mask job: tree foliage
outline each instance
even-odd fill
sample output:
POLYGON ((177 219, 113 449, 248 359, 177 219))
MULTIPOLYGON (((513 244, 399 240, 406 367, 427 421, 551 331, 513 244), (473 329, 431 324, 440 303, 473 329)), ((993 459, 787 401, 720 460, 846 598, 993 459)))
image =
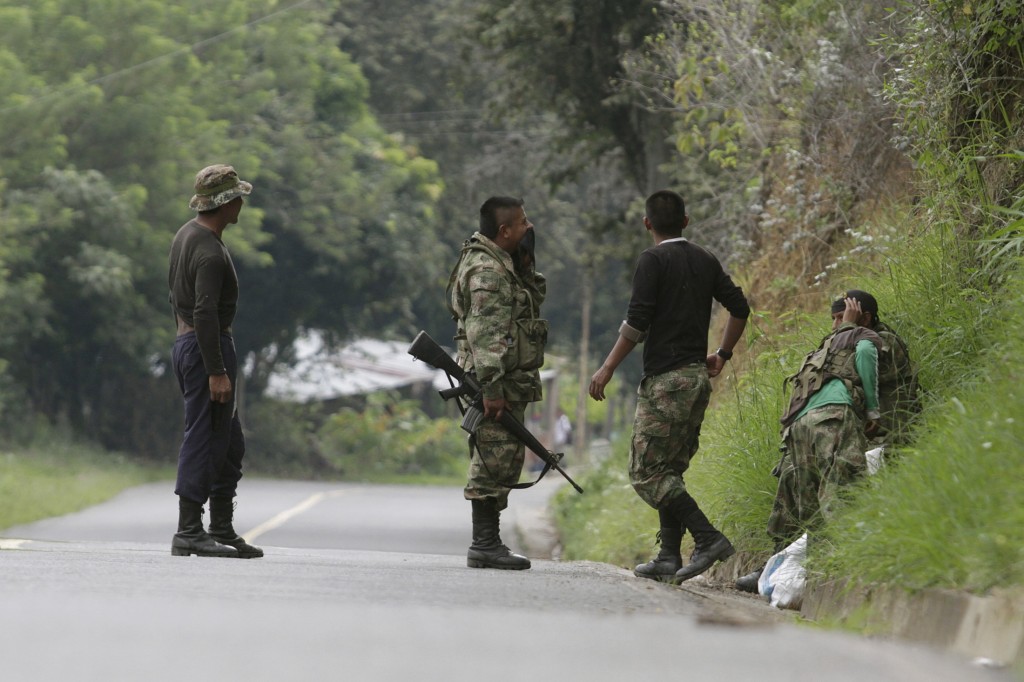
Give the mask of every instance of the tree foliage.
POLYGON ((618 156, 623 174, 640 194, 648 193, 664 181, 660 166, 667 158, 664 132, 668 123, 656 113, 639 106, 637 98, 623 95, 616 87, 616 81, 622 77, 624 57, 658 27, 657 3, 647 0, 603 0, 584 2, 580 0, 516 0, 512 2, 488 0, 480 2, 466 0, 462 4, 464 34, 478 37, 472 52, 492 65, 495 74, 490 92, 495 113, 512 120, 518 115, 540 111, 554 113, 565 126, 553 140, 565 166, 552 179, 571 177, 608 153, 618 156))
POLYGON ((664 24, 642 49, 633 52, 627 71, 630 87, 644 95, 652 107, 671 112, 677 149, 689 162, 674 165, 673 175, 688 192, 720 249, 740 256, 769 242, 812 240, 827 246, 880 202, 897 194, 901 187, 892 180, 906 164, 906 156, 893 142, 893 107, 879 96, 893 65, 873 43, 890 19, 884 2, 851 3, 838 1, 766 3, 738 0, 714 4, 674 0, 663 4, 664 24))
MULTIPOLYGON (((0 1, 0 310, 7 313, 0 348, 9 379, 30 397, 34 408, 116 446, 137 446, 115 422, 160 403, 144 399, 165 368, 174 325, 167 304, 166 255, 172 233, 191 216, 186 207, 195 171, 213 162, 231 162, 255 186, 250 205, 226 237, 240 271, 242 295, 236 328, 241 357, 255 359, 255 384, 302 327, 321 327, 337 338, 413 326, 410 303, 443 257, 436 240, 436 201, 444 188, 434 163, 399 145, 375 121, 367 105, 368 85, 359 68, 340 49, 330 18, 338 1, 162 2, 151 0, 43 0, 30 4, 0 1)), ((165 377, 156 393, 165 397, 174 390, 165 377)))

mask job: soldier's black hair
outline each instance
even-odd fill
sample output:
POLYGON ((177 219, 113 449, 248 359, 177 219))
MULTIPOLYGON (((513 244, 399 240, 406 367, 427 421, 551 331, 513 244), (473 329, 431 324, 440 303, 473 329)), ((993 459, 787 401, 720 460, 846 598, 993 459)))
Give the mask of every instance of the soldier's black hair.
POLYGON ((879 317, 877 301, 874 296, 867 292, 855 289, 847 291, 844 295, 833 302, 831 306, 831 312, 833 315, 845 311, 845 298, 854 298, 860 303, 862 312, 871 313, 873 322, 878 321, 879 317))
POLYGON ((507 209, 518 208, 524 205, 523 199, 506 196, 492 196, 486 200, 480 208, 479 229, 480 233, 492 240, 496 237, 500 225, 497 214, 500 209, 507 209))
POLYGON ((646 216, 651 224, 653 230, 663 236, 680 236, 684 227, 686 216, 685 203, 682 196, 678 193, 670 190, 661 190, 650 195, 647 199, 645 205, 646 216))

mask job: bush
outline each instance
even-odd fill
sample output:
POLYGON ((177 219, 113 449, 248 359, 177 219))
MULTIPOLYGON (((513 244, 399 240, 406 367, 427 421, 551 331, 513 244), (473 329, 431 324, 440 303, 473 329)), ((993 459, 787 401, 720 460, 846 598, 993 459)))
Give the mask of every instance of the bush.
POLYGON ((455 419, 432 419, 426 416, 415 401, 398 399, 389 393, 371 394, 363 411, 345 408, 328 418, 316 434, 317 448, 321 455, 339 475, 347 479, 374 480, 397 476, 417 476, 464 477, 467 465, 468 449, 466 436, 455 419))

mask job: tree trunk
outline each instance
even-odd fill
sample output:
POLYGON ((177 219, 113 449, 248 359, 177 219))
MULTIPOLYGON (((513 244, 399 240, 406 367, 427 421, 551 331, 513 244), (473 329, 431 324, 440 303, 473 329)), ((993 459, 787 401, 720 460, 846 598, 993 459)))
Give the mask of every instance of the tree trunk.
POLYGON ((583 266, 583 276, 581 302, 581 336, 579 358, 579 385, 575 431, 573 440, 574 446, 574 453, 581 461, 585 460, 589 465, 589 432, 587 420, 587 401, 589 393, 590 374, 588 364, 592 301, 593 303, 593 268, 589 262, 583 266))

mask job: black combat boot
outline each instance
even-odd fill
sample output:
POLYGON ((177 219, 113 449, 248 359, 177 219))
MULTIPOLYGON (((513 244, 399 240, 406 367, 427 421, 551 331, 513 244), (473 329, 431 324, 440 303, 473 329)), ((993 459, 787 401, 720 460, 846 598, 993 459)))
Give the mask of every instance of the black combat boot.
POLYGON ((244 539, 237 534, 233 527, 234 500, 228 497, 212 496, 210 500, 210 512, 211 516, 209 528, 209 535, 218 542, 235 548, 239 557, 244 559, 261 558, 264 554, 262 549, 247 543, 244 539))
POLYGON ((759 579, 764 569, 758 569, 736 579, 735 586, 738 590, 755 594, 759 592, 759 579))
POLYGON ((214 557, 237 558, 239 553, 233 547, 221 544, 211 538, 204 529, 202 520, 203 510, 202 504, 179 496, 179 515, 178 530, 172 540, 172 556, 185 556, 194 555, 204 557, 214 557))
POLYGON ((683 519, 683 524, 691 533, 694 539, 695 548, 688 564, 676 572, 672 582, 678 584, 703 573, 716 563, 733 555, 736 551, 726 536, 716 529, 698 507, 696 502, 688 493, 677 501, 671 508, 683 519))
POLYGON ((668 510, 658 510, 661 527, 657 537, 660 543, 660 551, 655 558, 644 564, 637 565, 634 570, 634 574, 638 577, 656 580, 664 582, 671 582, 677 572, 682 566, 680 548, 683 532, 679 520, 668 510))
POLYGON ((522 570, 531 568, 531 562, 525 557, 514 553, 502 543, 499 534, 499 523, 500 513, 497 508, 497 501, 492 498, 481 500, 471 500, 473 533, 472 543, 467 553, 467 566, 473 568, 490 568, 512 570, 522 570))

